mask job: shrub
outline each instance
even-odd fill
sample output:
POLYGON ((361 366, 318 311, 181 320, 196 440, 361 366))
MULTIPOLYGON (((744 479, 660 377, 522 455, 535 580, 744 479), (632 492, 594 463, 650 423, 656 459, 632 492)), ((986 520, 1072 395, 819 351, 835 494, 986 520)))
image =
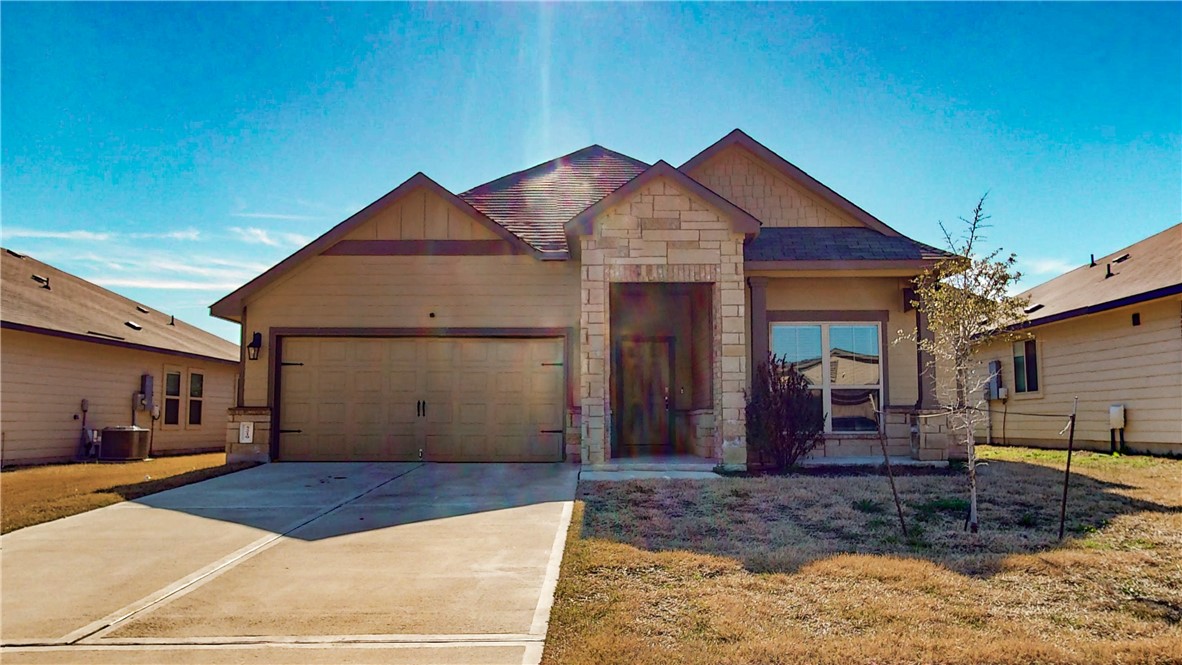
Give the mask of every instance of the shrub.
POLYGON ((801 458, 823 442, 824 419, 819 396, 815 395, 806 377, 784 358, 770 355, 768 361, 760 364, 756 370, 746 402, 746 419, 748 447, 777 470, 782 470, 794 465, 801 458))

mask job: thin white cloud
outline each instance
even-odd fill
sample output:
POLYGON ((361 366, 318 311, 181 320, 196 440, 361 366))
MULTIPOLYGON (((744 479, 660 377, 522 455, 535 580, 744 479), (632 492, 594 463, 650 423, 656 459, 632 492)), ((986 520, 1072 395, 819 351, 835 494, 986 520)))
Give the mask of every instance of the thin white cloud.
POLYGON ((137 239, 161 239, 184 240, 196 241, 200 239, 200 231, 191 228, 189 229, 169 232, 155 233, 132 233, 129 237, 137 239))
POLYGON ((1058 258, 1029 258, 1020 260, 1020 267, 1024 268, 1025 273, 1031 275, 1046 275, 1051 274, 1058 275, 1069 271, 1077 267, 1077 264, 1058 258))
POLYGON ((319 221, 324 218, 317 216, 294 214, 260 212, 237 212, 229 214, 232 217, 250 219, 262 219, 292 221, 319 221))
POLYGON ((92 282, 110 288, 124 287, 169 290, 181 290, 225 292, 234 290, 241 286, 241 282, 231 282, 188 280, 140 278, 113 278, 98 276, 85 278, 92 282))
POLYGON ((285 245, 300 246, 308 243, 310 239, 303 235, 283 232, 272 232, 255 227, 230 227, 230 231, 237 235, 244 242, 255 244, 261 244, 274 247, 279 247, 285 245))
POLYGON ((98 233, 84 230, 50 231, 35 229, 5 228, 2 232, 3 237, 14 238, 49 239, 66 240, 105 241, 112 236, 108 233, 98 233))

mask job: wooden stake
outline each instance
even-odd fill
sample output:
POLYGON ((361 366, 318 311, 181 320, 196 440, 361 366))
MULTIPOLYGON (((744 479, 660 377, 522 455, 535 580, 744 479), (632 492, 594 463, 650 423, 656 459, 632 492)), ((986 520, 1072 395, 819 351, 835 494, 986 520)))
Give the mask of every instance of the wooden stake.
MULTIPOLYGON (((902 532, 905 538, 908 537, 908 533, 895 483, 887 449, 884 427, 879 427, 879 437, 880 447, 884 457, 884 461, 899 519, 902 532)), ((878 408, 872 395, 870 399, 872 407, 878 414, 878 408)), ((880 412, 885 426, 885 412, 880 412)))
POLYGON ((1061 542, 1064 536, 1066 505, 1067 505, 1070 471, 1073 447, 1073 441, 1078 403, 1078 396, 1075 396, 1073 406, 1073 411, 1070 417, 1068 426, 1069 430, 1069 435, 1066 466, 1064 480, 1060 516, 1060 521, 1058 538, 1061 542))

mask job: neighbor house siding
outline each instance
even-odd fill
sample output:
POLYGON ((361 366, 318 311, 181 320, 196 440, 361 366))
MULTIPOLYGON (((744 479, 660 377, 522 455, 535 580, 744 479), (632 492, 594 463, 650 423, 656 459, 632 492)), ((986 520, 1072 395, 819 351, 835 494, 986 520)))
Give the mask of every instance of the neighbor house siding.
MULTIPOLYGON (((2 423, 2 457, 3 465, 68 460, 78 453, 82 427, 81 400, 89 400, 85 427, 92 429, 131 424, 132 394, 138 391, 143 373, 154 376, 155 403, 163 405, 165 366, 204 373, 203 416, 201 426, 186 426, 183 407, 180 427, 161 429, 162 420, 155 422, 152 444, 153 454, 223 449, 225 411, 232 403, 238 364, 224 361, 204 360, 67 339, 21 331, 3 331, 3 370, 0 388, 2 423)), ((153 422, 148 411, 136 412, 137 424, 146 428, 153 422)))
POLYGON ((1108 411, 1111 404, 1124 404, 1126 409, 1125 441, 1133 450, 1182 453, 1182 299, 1175 297, 1028 329, 1037 343, 1040 391, 1030 394, 1014 393, 1014 363, 1010 344, 993 345, 977 356, 983 362, 1000 359, 1004 385, 1010 390, 1007 402, 991 402, 993 440, 998 442, 1056 447, 1066 446, 1066 434, 1061 434, 1076 395, 1080 398, 1075 439, 1078 446, 1096 449, 1109 449, 1108 411), (1132 313, 1140 313, 1140 326, 1131 325, 1132 313), (1034 417, 1025 414, 1059 414, 1062 418, 1034 417))
POLYGON ((690 173, 692 177, 745 210, 767 226, 778 227, 862 227, 861 223, 838 211, 787 178, 778 174, 759 159, 741 147, 733 146, 723 150, 690 173))

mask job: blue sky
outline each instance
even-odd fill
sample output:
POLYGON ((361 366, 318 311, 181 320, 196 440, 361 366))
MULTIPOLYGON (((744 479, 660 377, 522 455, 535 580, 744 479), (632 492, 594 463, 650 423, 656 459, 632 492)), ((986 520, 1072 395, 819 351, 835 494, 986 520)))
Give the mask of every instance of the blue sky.
POLYGON ((1182 221, 1182 4, 556 4, 5 4, 0 9, 1 223, 3 244, 237 341, 237 325, 209 318, 207 306, 420 170, 455 192, 594 143, 649 161, 681 163, 737 126, 901 232, 940 245, 939 221, 956 221, 988 189, 989 245, 1018 253, 1026 287, 1182 221))

